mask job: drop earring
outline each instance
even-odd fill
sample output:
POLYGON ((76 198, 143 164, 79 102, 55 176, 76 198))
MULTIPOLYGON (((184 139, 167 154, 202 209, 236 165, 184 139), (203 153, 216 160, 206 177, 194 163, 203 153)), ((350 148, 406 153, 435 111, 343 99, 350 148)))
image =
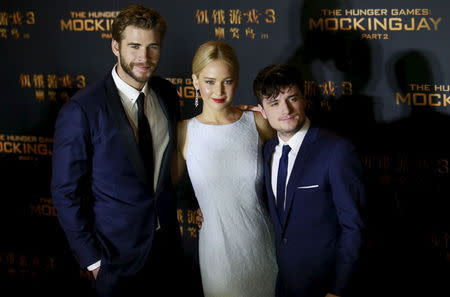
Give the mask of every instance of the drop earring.
POLYGON ((194 106, 197 107, 198 107, 199 103, 199 97, 198 99, 199 94, 199 90, 196 89, 195 95, 194 106))

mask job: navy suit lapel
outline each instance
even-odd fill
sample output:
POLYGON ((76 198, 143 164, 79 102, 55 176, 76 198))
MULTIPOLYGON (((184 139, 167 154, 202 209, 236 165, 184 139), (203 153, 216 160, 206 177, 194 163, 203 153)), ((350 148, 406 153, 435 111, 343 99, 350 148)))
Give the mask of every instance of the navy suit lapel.
POLYGON ((136 139, 132 128, 122 104, 118 91, 115 85, 111 74, 108 74, 106 78, 106 89, 108 97, 108 103, 110 106, 113 113, 113 117, 116 121, 118 126, 120 135, 125 145, 127 151, 127 155, 129 158, 135 170, 138 177, 144 184, 148 184, 148 178, 147 174, 143 165, 144 164, 140 154, 138 144, 136 139))
POLYGON ((274 154, 275 148, 278 143, 278 138, 273 138, 267 142, 265 151, 264 162, 265 175, 265 180, 269 210, 274 224, 277 229, 281 230, 281 223, 276 209, 275 198, 274 192, 272 186, 272 170, 271 166, 273 154, 274 154))
POLYGON ((303 173, 306 168, 306 165, 309 158, 309 154, 313 151, 314 147, 313 142, 315 141, 317 134, 317 128, 311 126, 306 134, 296 158, 295 162, 288 181, 286 193, 286 214, 282 223, 282 226, 285 227, 289 217, 293 200, 294 193, 299 182, 297 182, 303 173))

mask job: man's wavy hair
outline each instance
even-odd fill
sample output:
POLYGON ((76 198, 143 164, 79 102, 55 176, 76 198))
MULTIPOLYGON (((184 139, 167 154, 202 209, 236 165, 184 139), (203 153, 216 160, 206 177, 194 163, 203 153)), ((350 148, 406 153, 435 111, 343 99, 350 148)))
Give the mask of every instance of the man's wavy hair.
POLYGON ((139 5, 131 5, 120 11, 120 12, 114 20, 112 27, 112 37, 115 41, 120 42, 123 38, 123 33, 127 26, 132 26, 143 29, 154 29, 159 32, 161 40, 163 40, 166 31, 167 25, 165 20, 156 10, 139 5))

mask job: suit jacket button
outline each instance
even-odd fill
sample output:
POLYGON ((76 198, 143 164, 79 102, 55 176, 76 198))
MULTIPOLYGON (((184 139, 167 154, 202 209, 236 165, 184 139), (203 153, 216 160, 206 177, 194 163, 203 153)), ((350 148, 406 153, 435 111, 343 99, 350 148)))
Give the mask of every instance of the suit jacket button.
POLYGON ((288 241, 287 238, 283 238, 283 243, 286 244, 287 244, 288 241))

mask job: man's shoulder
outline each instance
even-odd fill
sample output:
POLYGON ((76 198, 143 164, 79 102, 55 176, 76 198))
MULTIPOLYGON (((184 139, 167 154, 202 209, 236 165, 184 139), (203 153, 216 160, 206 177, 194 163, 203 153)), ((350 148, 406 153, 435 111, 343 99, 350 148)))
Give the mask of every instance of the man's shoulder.
POLYGON ((151 77, 151 81, 157 83, 166 83, 172 85, 172 83, 168 80, 160 76, 156 75, 155 75, 151 77))
POLYGON ((310 129, 315 132, 317 139, 317 140, 331 143, 348 142, 349 142, 349 139, 344 136, 343 136, 332 130, 327 128, 316 126, 312 126, 310 129))
POLYGON ((153 76, 150 80, 150 86, 155 89, 160 89, 165 90, 163 89, 175 90, 175 86, 168 80, 159 76, 153 76))
POLYGON ((165 105, 169 112, 173 117, 173 121, 177 121, 182 117, 180 116, 179 101, 180 98, 176 89, 174 85, 170 81, 159 76, 153 76, 149 82, 150 89, 154 90, 157 95, 162 99, 160 102, 165 105))
POLYGON ((340 151, 344 150, 345 151, 349 150, 351 151, 356 149, 354 143, 348 138, 330 129, 324 128, 316 127, 317 131, 316 142, 322 149, 327 151, 331 153, 335 151, 340 151))
POLYGON ((274 137, 267 140, 264 145, 264 156, 265 156, 270 153, 269 151, 274 147, 276 146, 278 142, 278 138, 276 137, 274 137))
POLYGON ((276 136, 274 137, 273 137, 267 140, 265 144, 265 147, 269 147, 277 144, 278 142, 278 137, 276 136))
POLYGON ((100 79, 96 80, 82 89, 77 91, 72 97, 71 99, 77 102, 82 105, 91 104, 95 104, 107 98, 107 94, 106 90, 107 86, 108 75, 100 79))
POLYGON ((82 111, 86 113, 97 110, 108 101, 107 88, 107 75, 103 78, 93 82, 82 89, 78 90, 61 108, 59 113, 69 113, 82 111))

